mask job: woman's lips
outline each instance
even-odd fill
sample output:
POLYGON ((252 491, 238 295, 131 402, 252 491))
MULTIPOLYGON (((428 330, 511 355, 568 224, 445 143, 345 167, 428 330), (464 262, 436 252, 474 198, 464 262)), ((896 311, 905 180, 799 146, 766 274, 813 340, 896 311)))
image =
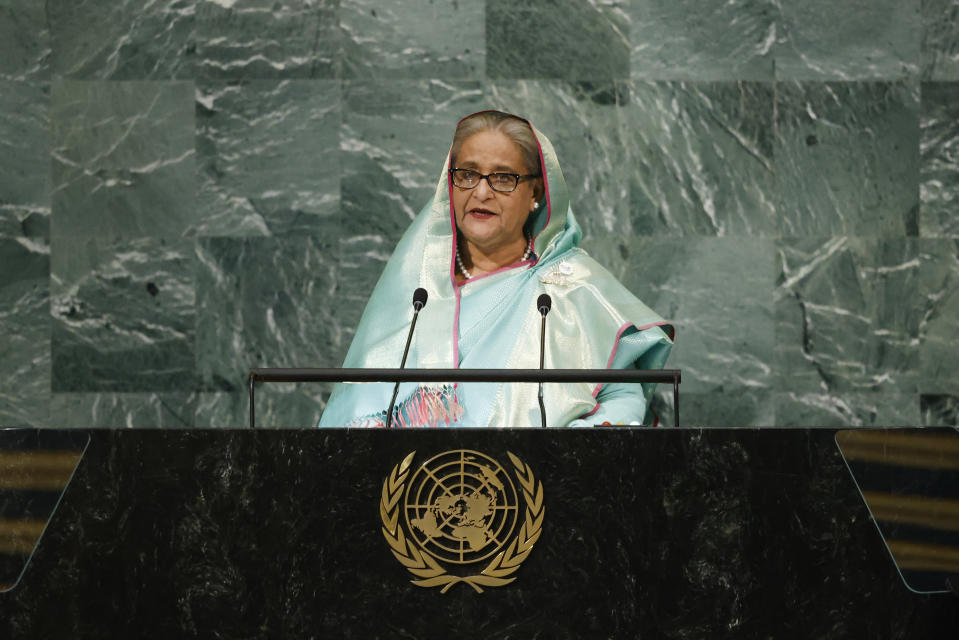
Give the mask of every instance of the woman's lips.
POLYGON ((468 213, 473 216, 479 219, 488 219, 496 215, 496 214, 490 211, 481 209, 475 209, 468 212, 468 213))

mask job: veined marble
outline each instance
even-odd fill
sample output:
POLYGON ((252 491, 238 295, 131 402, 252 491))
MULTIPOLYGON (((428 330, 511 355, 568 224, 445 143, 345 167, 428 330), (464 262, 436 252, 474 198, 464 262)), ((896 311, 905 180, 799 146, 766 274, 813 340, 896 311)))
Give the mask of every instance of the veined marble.
POLYGON ((338 218, 340 173, 339 144, 341 94, 339 82, 331 81, 281 80, 256 80, 238 84, 202 83, 197 87, 196 104, 197 140, 197 163, 200 174, 197 207, 203 213, 192 224, 197 234, 208 236, 313 234, 338 218))
POLYGON ((632 85, 632 104, 627 110, 629 125, 626 130, 630 161, 627 167, 634 232, 643 235, 736 235, 769 236, 777 233, 776 176, 773 154, 774 138, 773 124, 775 89, 771 83, 735 82, 705 83, 637 82, 632 85))
POLYGON ((629 3, 622 0, 556 3, 550 0, 526 0, 520 3, 509 0, 486 0, 486 76, 492 79, 514 78, 519 79, 549 78, 579 81, 628 79, 630 58, 629 39, 630 19, 627 11, 629 3))
POLYGON ((956 374, 956 364, 959 360, 959 239, 921 239, 920 244, 920 285, 919 293, 921 301, 919 323, 920 391, 924 393, 947 393, 959 395, 959 378, 956 374))
POLYGON ((780 232, 785 236, 866 235, 892 238, 918 235, 918 173, 919 105, 918 86, 914 83, 847 83, 791 82, 777 85, 774 166, 776 178, 776 209, 780 232))
POLYGON ((959 0, 922 0, 922 35, 921 44, 922 78, 930 80, 959 80, 959 0))
MULTIPOLYGON (((76 426, 244 427, 247 419, 246 373, 250 366, 339 366, 364 307, 394 244, 432 194, 458 119, 479 109, 498 108, 528 116, 555 143, 584 235, 583 247, 678 329, 670 365, 684 369, 684 425, 956 424, 959 377, 956 371, 959 204, 959 0, 782 3, 778 0, 591 0, 584 2, 480 0, 147 0, 0 2, 0 359, 1 423, 76 426)), ((322 410, 329 389, 320 385, 262 385, 257 420, 266 427, 308 426, 322 410)), ((667 388, 655 400, 665 425, 672 419, 667 388)))
POLYGON ((959 82, 944 83, 923 83, 921 87, 922 96, 920 125, 921 129, 920 152, 921 156, 920 179, 920 235, 927 237, 959 237, 959 82))
POLYGON ((154 237, 175 238, 185 235, 195 223, 194 196, 196 181, 192 82, 82 82, 65 80, 54 83, 51 114, 52 141, 53 235, 62 239, 93 238, 110 241, 126 238, 154 237))
POLYGON ((483 78, 486 68, 485 1, 467 2, 456 0, 433 0, 429 2, 384 2, 376 0, 353 0, 340 3, 338 14, 342 33, 342 77, 347 78, 443 78, 451 81, 483 78))
POLYGON ((775 294, 775 357, 773 357, 779 392, 836 394, 870 391, 916 393, 918 384, 919 344, 920 266, 918 240, 914 238, 839 237, 828 238, 784 238, 777 242, 778 273, 775 294))
POLYGON ((57 392, 92 392, 189 391, 195 389, 194 368, 195 297, 193 241, 188 240, 171 241, 149 238, 115 242, 94 238, 68 239, 55 235, 52 245, 51 294, 50 311, 52 318, 52 391, 57 392))
POLYGON ((340 64, 340 30, 338 22, 338 0, 200 0, 196 10, 196 77, 240 80, 256 78, 335 78, 340 64))
POLYGON ((47 0, 43 3, 31 2, 25 4, 45 7, 52 51, 51 64, 54 76, 80 79, 155 80, 193 78, 196 49, 195 19, 198 4, 202 6, 206 0, 113 0, 106 2, 87 0, 47 0))
POLYGON ((777 33, 778 3, 774 0, 634 0, 629 5, 630 25, 631 63, 630 74, 633 79, 654 80, 771 80, 775 74, 774 57, 780 28, 777 33))

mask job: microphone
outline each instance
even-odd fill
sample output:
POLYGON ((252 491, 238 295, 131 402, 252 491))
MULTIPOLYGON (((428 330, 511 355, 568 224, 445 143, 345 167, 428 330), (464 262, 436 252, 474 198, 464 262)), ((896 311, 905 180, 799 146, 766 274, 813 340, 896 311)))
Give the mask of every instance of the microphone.
POLYGON ((412 305, 413 303, 414 310, 418 312, 420 310, 424 307, 427 301, 428 297, 427 291, 421 287, 415 290, 413 294, 412 305))
MULTIPOLYGON (((425 306, 428 298, 427 291, 421 287, 415 290, 413 294, 412 303, 414 309, 414 313, 405 347, 400 366, 401 369, 405 367, 407 356, 419 311, 425 306)), ((387 415, 386 428, 392 427, 392 414, 400 383, 398 380, 395 384, 387 415)))
MULTIPOLYGON (((551 297, 545 293, 539 296, 537 300, 537 307, 542 316, 540 354, 540 370, 544 370, 545 347, 546 317, 551 308, 551 297)), ((546 415, 544 401, 544 396, 543 381, 539 382, 538 398, 541 414, 541 427, 546 428, 546 415)))

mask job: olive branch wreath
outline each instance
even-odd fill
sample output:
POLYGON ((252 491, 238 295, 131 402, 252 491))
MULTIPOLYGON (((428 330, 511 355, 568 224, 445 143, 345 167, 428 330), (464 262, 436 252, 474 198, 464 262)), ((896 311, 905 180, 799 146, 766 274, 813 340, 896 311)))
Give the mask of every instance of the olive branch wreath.
POLYGON ((419 549, 413 541, 408 540, 399 521, 399 503, 415 452, 413 450, 402 462, 395 466, 384 482, 380 504, 380 513, 383 525, 382 532, 394 556, 411 573, 420 579, 410 580, 415 585, 422 587, 435 587, 442 586, 441 593, 445 593, 455 584, 461 582, 468 584, 478 593, 483 593, 483 587, 499 587, 513 582, 517 577, 510 577, 526 559, 541 534, 545 510, 543 503, 543 487, 541 482, 537 483, 530 467, 511 452, 507 452, 522 487, 526 505, 525 519, 518 534, 479 574, 463 577, 449 574, 429 552, 419 549))

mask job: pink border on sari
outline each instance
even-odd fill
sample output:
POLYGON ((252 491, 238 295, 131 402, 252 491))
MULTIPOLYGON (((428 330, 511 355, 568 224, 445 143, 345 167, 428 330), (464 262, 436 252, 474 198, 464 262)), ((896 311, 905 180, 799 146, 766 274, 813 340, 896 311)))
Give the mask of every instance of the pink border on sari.
MULTIPOLYGON (((639 332, 658 326, 667 326, 670 340, 674 340, 675 329, 669 322, 665 321, 651 323, 638 327, 633 323, 624 323, 617 332, 613 347, 607 361, 605 369, 610 370, 618 349, 619 342, 624 332, 630 327, 634 327, 639 332)), ((595 414, 598 410, 600 405, 597 401, 592 410, 580 416, 580 420, 595 414)), ((604 383, 597 384, 592 393, 593 397, 597 398, 599 393, 604 385, 604 383)), ((653 426, 658 426, 658 416, 653 412, 655 420, 653 426)))

